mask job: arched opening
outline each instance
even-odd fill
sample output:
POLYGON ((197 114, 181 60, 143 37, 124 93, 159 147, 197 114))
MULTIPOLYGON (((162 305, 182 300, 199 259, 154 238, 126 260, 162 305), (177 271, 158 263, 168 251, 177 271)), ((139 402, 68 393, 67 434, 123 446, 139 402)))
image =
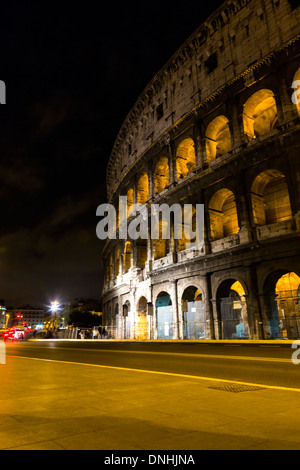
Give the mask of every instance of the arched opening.
POLYGON ((194 142, 192 138, 187 138, 180 143, 177 149, 176 158, 176 163, 177 179, 178 181, 186 177, 190 174, 194 172, 196 168, 196 159, 194 142))
POLYGON ((192 204, 191 207, 185 209, 187 210, 182 209, 182 218, 181 229, 182 237, 177 239, 177 247, 178 251, 182 251, 189 247, 193 244, 197 242, 197 237, 192 238, 192 233, 195 234, 198 228, 197 225, 197 216, 196 207, 192 204))
POLYGON ((124 273, 127 273, 131 267, 131 244, 129 241, 125 243, 124 254, 123 253, 124 259, 124 273))
POLYGON ((206 132, 206 149, 207 161, 210 162, 219 157, 227 153, 231 150, 232 146, 231 141, 231 134, 228 119, 224 116, 217 116, 208 126, 206 132))
POLYGON ((143 296, 139 299, 137 309, 137 318, 136 335, 136 339, 143 340, 144 340, 148 339, 149 335, 148 329, 147 310, 147 299, 143 296))
POLYGON ((147 242, 148 241, 141 238, 136 241, 137 265, 138 268, 144 269, 145 265, 147 261, 147 242))
POLYGON ((211 199, 209 206, 210 226, 211 236, 212 240, 217 240, 232 235, 237 234, 239 231, 238 217, 235 199, 233 192, 226 188, 217 191, 211 199))
POLYGON ((120 251, 118 248, 115 255, 115 277, 117 277, 120 273, 120 251))
POLYGON ((253 139, 270 133, 276 126, 278 122, 277 108, 274 93, 270 90, 266 89, 262 89, 253 94, 246 102, 244 105, 243 114, 243 119, 244 133, 247 141, 251 141, 253 139))
POLYGON ((134 201, 133 189, 132 188, 128 188, 130 189, 127 192, 127 219, 132 214, 134 201))
POLYGON ((222 282, 217 291, 217 300, 218 312, 220 316, 221 330, 221 339, 249 339, 249 331, 247 311, 247 307, 244 288, 240 282, 234 279, 229 279, 222 282))
POLYGON ((156 315, 157 337, 159 339, 174 339, 174 332, 173 315, 173 311, 171 299, 169 294, 165 292, 161 292, 157 297, 155 305, 156 311, 156 315))
POLYGON ((294 91, 293 96, 292 98, 294 103, 296 106, 299 117, 300 115, 300 68, 299 68, 294 76, 293 81, 293 87, 294 91))
POLYGON ((256 177, 251 188, 251 195, 253 215, 253 220, 256 225, 265 225, 292 219, 292 213, 288 188, 285 176, 277 170, 270 169, 263 172, 256 177))
POLYGON ((131 331, 130 312, 130 302, 128 301, 127 300, 123 306, 123 313, 124 335, 124 339, 130 339, 131 337, 131 331))
POLYGON ((296 339, 300 339, 300 277, 294 272, 284 272, 283 271, 273 273, 268 279, 265 286, 265 292, 267 309, 268 327, 270 339, 288 339, 292 340, 296 339))
POLYGON ((110 322, 108 323, 107 330, 107 338, 110 339, 115 339, 117 336, 118 315, 119 313, 119 305, 117 304, 116 303, 113 311, 113 315, 111 315, 110 322))
POLYGON ((139 179, 137 187, 137 203, 141 205, 145 205, 149 198, 149 181, 147 173, 144 173, 139 179))
POLYGON ((188 286, 185 290, 182 296, 183 329, 183 333, 184 339, 205 339, 205 315, 204 304, 202 298, 202 294, 198 288, 194 286, 188 286))
POLYGON ((164 157, 160 158, 156 165, 154 173, 154 182, 155 194, 159 194, 160 193, 169 186, 169 167, 168 158, 164 157))
POLYGON ((169 253, 169 249, 170 241, 169 239, 165 238, 169 227, 168 226, 168 222, 164 220, 160 220, 158 224, 155 227, 155 234, 157 229, 158 233, 158 238, 154 239, 153 238, 154 256, 154 260, 160 259, 164 257, 169 253))

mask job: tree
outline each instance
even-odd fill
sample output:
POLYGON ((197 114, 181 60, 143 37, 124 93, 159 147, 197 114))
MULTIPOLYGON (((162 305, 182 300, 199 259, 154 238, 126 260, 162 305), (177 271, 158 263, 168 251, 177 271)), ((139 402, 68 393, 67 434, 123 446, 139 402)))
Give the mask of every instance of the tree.
POLYGON ((90 311, 81 311, 77 309, 75 309, 70 313, 69 320, 69 325, 73 325, 74 327, 85 328, 91 328, 91 327, 99 325, 101 321, 101 317, 99 315, 91 313, 90 311))

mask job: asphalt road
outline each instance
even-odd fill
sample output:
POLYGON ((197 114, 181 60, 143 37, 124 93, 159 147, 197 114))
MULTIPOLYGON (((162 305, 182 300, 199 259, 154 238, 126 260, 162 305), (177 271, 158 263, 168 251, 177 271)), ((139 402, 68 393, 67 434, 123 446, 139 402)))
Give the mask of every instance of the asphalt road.
MULTIPOLYGON (((280 450, 300 450, 300 401, 300 365, 293 364, 291 355, 295 352, 288 343, 226 343, 160 342, 74 341, 32 341, 6 342, 6 365, 0 365, 0 449, 27 450, 103 450, 106 456, 118 450, 154 451, 193 450, 243 450, 247 449, 280 450)), ((199 453, 200 464, 204 457, 199 453)))
POLYGON ((6 349, 7 357, 17 356, 57 362, 88 364, 101 366, 114 369, 122 368, 143 371, 150 373, 154 371, 164 374, 198 377, 241 382, 252 384, 300 389, 300 365, 293 364, 292 355, 295 351, 290 344, 285 345, 267 344, 242 344, 190 343, 155 343, 88 341, 80 341, 68 342, 51 340, 44 342, 34 341, 6 342, 6 349))

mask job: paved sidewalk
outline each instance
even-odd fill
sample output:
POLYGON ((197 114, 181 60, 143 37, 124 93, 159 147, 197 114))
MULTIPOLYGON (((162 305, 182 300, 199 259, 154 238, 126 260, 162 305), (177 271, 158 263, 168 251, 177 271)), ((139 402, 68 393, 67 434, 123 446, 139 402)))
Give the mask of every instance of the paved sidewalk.
POLYGON ((121 339, 80 339, 48 338, 44 339, 40 338, 31 338, 27 341, 48 342, 52 341, 75 342, 85 342, 90 343, 94 342, 101 343, 140 343, 144 344, 149 343, 159 344, 157 343, 171 344, 175 343, 190 344, 232 344, 234 345, 241 344, 245 345, 250 344, 272 345, 285 346, 291 347, 291 344, 296 343, 300 344, 300 340, 202 340, 204 339, 194 340, 181 339, 173 340, 141 340, 127 339, 129 340, 121 339))
POLYGON ((269 389, 250 390, 237 393, 215 389, 211 387, 227 385, 220 382, 130 371, 109 369, 86 365, 54 362, 7 356, 7 365, 0 365, 0 449, 19 450, 194 450, 269 449, 300 449, 300 391, 289 391, 269 389))

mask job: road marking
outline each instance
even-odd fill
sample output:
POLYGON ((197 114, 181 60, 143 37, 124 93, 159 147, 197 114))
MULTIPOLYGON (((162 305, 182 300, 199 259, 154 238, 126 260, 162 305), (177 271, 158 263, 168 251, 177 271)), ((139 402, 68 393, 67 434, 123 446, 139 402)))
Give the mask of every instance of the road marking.
MULTIPOLYGON (((217 359, 238 360, 253 361, 270 362, 285 363, 289 363, 293 366, 291 359, 277 358, 269 358, 250 356, 235 356, 227 355, 205 354, 168 352, 146 351, 132 351, 120 350, 106 349, 78 348, 68 348, 60 347, 48 348, 41 346, 33 346, 36 348, 48 351, 62 350, 67 351, 75 351, 79 352, 84 351, 91 351, 96 353, 99 352, 99 353, 103 352, 125 354, 136 354, 153 355, 172 356, 185 357, 202 358, 217 359)), ((24 344, 23 347, 27 347, 24 344)))
POLYGON ((229 383, 236 384, 260 387, 267 389, 296 392, 300 392, 300 389, 287 387, 275 386, 267 385, 259 383, 244 382, 240 381, 198 376, 166 372, 150 370, 138 369, 122 367, 102 365, 96 364, 57 360, 38 358, 19 356, 9 356, 7 357, 22 359, 41 361, 46 362, 63 364, 84 366, 100 368, 105 369, 110 369, 120 371, 134 372, 151 374, 182 378, 215 382, 229 383))

